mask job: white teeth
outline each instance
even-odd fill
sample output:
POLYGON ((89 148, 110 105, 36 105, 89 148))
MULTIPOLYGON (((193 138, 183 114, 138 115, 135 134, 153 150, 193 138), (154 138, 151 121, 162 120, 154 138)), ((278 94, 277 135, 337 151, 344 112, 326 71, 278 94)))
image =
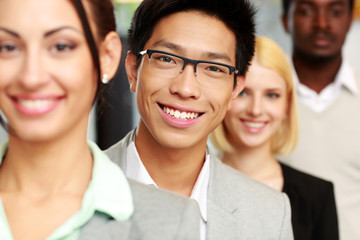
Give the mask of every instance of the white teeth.
POLYGON ((177 119, 185 120, 197 118, 199 115, 199 113, 189 112, 181 112, 178 110, 171 109, 169 108, 164 106, 163 109, 163 111, 172 117, 173 117, 177 119))
POLYGON ((266 123, 256 122, 246 122, 245 120, 244 124, 249 127, 252 128, 260 128, 264 126, 265 124, 266 123))
POLYGON ((24 106, 28 108, 39 108, 50 104, 55 101, 51 99, 38 99, 36 100, 19 100, 19 103, 24 106))
POLYGON ((177 110, 176 109, 174 116, 176 118, 180 118, 180 112, 177 110))

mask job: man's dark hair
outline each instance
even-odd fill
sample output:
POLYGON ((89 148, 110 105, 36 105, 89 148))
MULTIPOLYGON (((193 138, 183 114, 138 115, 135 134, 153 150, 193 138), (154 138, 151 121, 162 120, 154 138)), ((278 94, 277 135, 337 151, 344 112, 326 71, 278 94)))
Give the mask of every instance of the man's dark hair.
MULTIPOLYGON (((282 0, 282 4, 283 12, 286 16, 288 13, 291 1, 294 1, 292 0, 282 0)), ((352 12, 354 7, 354 0, 349 0, 349 11, 352 12)))
POLYGON ((144 0, 137 9, 133 17, 131 25, 128 34, 128 41, 129 47, 132 53, 138 55, 138 65, 141 59, 139 52, 143 50, 145 44, 151 37, 156 24, 163 18, 175 13, 189 11, 198 11, 216 18, 224 23, 234 34, 236 38, 236 67, 239 71, 239 75, 244 76, 247 70, 254 53, 255 37, 255 25, 254 20, 255 10, 248 0, 144 0))

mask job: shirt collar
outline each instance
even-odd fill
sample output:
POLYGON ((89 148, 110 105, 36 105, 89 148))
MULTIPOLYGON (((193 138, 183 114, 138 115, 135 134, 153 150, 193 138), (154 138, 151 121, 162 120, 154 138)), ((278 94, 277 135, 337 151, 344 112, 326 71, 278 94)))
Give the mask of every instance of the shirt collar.
POLYGON ((344 61, 343 62, 336 77, 335 82, 339 82, 339 84, 345 87, 351 92, 354 94, 356 94, 358 93, 358 89, 355 77, 355 75, 354 71, 348 62, 344 61))
POLYGON ((93 172, 92 179, 87 192, 93 188, 94 198, 94 206, 97 211, 103 212, 111 216, 116 220, 128 220, 133 213, 134 209, 132 196, 130 187, 125 175, 120 168, 107 157, 94 142, 88 141, 88 144, 93 155, 94 161, 93 172))
MULTIPOLYGON (((202 168, 192 191, 190 198, 195 200, 199 206, 202 219, 206 222, 207 220, 207 195, 209 179, 210 171, 210 157, 207 151, 206 156, 204 164, 202 168)), ((151 184, 158 187, 147 171, 140 158, 135 145, 134 140, 127 146, 126 173, 127 177, 146 184, 151 184)))
MULTIPOLYGON (((335 78, 334 84, 339 88, 344 87, 350 91, 351 93, 356 94, 358 93, 358 87, 356 82, 355 75, 354 71, 350 65, 346 60, 343 60, 339 70, 335 78)), ((298 89, 298 93, 301 95, 306 95, 307 90, 310 90, 305 85, 301 84, 298 77, 294 66, 292 61, 290 61, 291 63, 293 79, 298 89)))

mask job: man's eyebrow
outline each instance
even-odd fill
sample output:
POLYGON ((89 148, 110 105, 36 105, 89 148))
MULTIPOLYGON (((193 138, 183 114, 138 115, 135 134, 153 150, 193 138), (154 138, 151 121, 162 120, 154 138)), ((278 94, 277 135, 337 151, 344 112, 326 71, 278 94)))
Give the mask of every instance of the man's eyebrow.
POLYGON ((169 42, 164 40, 160 40, 156 42, 155 42, 153 46, 158 46, 168 48, 168 49, 176 51, 181 53, 185 52, 185 49, 179 45, 174 43, 169 42))
POLYGON ((231 62, 231 61, 230 57, 225 54, 213 52, 207 52, 205 56, 207 57, 205 58, 216 59, 225 60, 231 62))
POLYGON ((313 2, 306 0, 302 0, 304 1, 300 1, 299 0, 298 5, 308 5, 313 6, 314 5, 313 2))
POLYGON ((71 30, 77 32, 81 34, 83 34, 82 31, 79 30, 73 27, 69 26, 64 26, 62 27, 56 28, 52 30, 48 31, 44 34, 44 37, 48 37, 60 31, 65 30, 71 30))
POLYGON ((329 3, 331 7, 332 6, 344 6, 347 4, 345 2, 341 1, 334 1, 329 3))
MULTIPOLYGON (((181 46, 180 45, 169 42, 162 40, 158 40, 160 41, 155 42, 153 46, 159 46, 167 48, 171 50, 173 50, 180 53, 181 54, 185 53, 185 49, 181 46)), ((205 59, 216 59, 225 60, 231 62, 231 61, 230 57, 225 54, 221 53, 213 52, 205 52, 201 55, 203 55, 205 59)))
POLYGON ((0 27, 0 31, 3 31, 17 38, 20 38, 20 35, 19 34, 4 27, 0 27))
MULTIPOLYGON (((334 5, 345 6, 346 4, 345 2, 337 0, 335 0, 328 3, 328 4, 332 6, 334 5)), ((308 5, 312 6, 316 5, 311 1, 307 0, 302 0, 304 1, 301 1, 297 4, 302 5, 308 5)))

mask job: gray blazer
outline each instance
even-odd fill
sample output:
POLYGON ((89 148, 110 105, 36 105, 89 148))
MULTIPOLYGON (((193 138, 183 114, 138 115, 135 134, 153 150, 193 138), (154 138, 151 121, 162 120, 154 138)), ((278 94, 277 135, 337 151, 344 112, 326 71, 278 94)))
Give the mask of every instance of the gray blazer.
POLYGON ((193 201, 181 196, 133 181, 129 180, 133 196, 135 209, 131 218, 126 221, 117 221, 102 214, 96 213, 80 232, 80 240, 191 240, 200 238, 199 228, 200 216, 199 210, 197 204, 193 201))
MULTIPOLYGON (((208 216, 207 225, 207 240, 255 239, 262 240, 270 240, 274 239, 289 240, 293 239, 291 220, 291 213, 289 201, 286 195, 271 188, 229 167, 221 162, 214 154, 210 153, 210 173, 208 194, 207 211, 208 216)), ((123 139, 104 152, 125 171, 126 169, 126 149, 134 137, 135 131, 133 130, 123 139)))

